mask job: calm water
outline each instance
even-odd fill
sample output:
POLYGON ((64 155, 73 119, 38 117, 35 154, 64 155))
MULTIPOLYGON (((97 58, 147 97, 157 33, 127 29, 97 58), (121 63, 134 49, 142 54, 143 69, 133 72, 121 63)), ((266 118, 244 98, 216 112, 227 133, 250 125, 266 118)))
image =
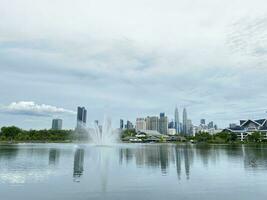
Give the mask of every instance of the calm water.
POLYGON ((219 200, 236 200, 267 199, 267 146, 237 146, 233 147, 224 145, 205 146, 187 145, 157 145, 125 144, 114 146, 103 146, 64 144, 23 144, 19 145, 0 145, 0 200, 58 200, 121 199, 143 199, 147 200, 176 199, 219 200))

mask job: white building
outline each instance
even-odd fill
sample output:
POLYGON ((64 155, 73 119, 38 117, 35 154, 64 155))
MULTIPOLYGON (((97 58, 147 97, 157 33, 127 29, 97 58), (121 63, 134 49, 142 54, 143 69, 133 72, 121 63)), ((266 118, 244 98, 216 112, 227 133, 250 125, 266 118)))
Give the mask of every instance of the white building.
POLYGON ((146 128, 146 122, 144 118, 137 118, 136 121, 136 131, 141 130, 145 130, 146 128))
POLYGON ((176 133, 176 129, 174 128, 169 128, 168 131, 168 135, 175 135, 176 133))
POLYGON ((204 132, 208 133, 212 135, 214 135, 222 131, 222 129, 208 128, 206 126, 204 127, 200 125, 201 126, 194 126, 193 129, 193 135, 194 137, 197 133, 202 132, 202 133, 204 132))

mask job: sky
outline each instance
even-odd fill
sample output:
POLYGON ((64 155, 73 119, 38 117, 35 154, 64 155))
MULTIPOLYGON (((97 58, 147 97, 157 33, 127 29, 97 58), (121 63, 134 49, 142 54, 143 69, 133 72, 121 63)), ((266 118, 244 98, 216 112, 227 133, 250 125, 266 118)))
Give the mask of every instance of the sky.
POLYGON ((175 105, 179 108, 181 119, 182 109, 185 107, 194 124, 198 125, 201 118, 212 120, 222 128, 227 127, 229 123, 237 123, 239 119, 267 117, 266 92, 267 74, 267 0, 261 0, 105 0, 0 0, 0 126, 14 125, 27 129, 51 128, 52 118, 63 118, 63 128, 75 128, 77 106, 85 106, 87 109, 88 125, 96 119, 101 121, 105 115, 112 118, 114 126, 118 126, 120 118, 133 121, 138 117, 144 117, 165 112, 171 121, 174 117, 175 105))

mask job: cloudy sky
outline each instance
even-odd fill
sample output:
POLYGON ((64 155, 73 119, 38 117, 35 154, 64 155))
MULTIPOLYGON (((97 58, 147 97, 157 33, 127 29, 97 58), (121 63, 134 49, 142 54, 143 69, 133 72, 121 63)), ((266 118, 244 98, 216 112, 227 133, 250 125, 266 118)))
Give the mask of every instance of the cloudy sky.
POLYGON ((267 95, 266 91, 267 77, 267 0, 124 0, 0 0, 0 126, 15 125, 25 128, 50 128, 53 116, 63 118, 65 128, 74 128, 76 106, 83 105, 88 109, 88 120, 102 119, 105 114, 111 116, 116 127, 120 118, 133 120, 137 117, 144 117, 148 115, 157 115, 161 112, 165 112, 171 120, 176 104, 181 112, 183 107, 187 108, 189 117, 198 125, 200 117, 215 121, 221 127, 227 126, 229 122, 236 122, 240 119, 267 117, 267 95))

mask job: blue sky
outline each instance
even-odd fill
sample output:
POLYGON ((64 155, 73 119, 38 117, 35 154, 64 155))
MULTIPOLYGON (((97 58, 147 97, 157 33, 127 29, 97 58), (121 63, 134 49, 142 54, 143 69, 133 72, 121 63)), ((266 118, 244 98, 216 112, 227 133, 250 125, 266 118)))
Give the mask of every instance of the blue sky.
POLYGON ((175 105, 182 111, 183 106, 187 108, 189 117, 198 125, 200 117, 215 121, 221 127, 227 126, 229 122, 236 122, 240 119, 266 117, 267 47, 267 2, 263 0, 187 0, 108 0, 63 0, 0 0, 0 89, 1 93, 0 104, 0 126, 15 125, 25 128, 50 128, 53 116, 63 118, 65 128, 73 128, 75 124, 75 112, 78 105, 87 107, 89 122, 97 119, 101 120, 105 114, 111 116, 116 127, 120 118, 133 120, 137 117, 143 117, 164 112, 172 119, 175 105))

